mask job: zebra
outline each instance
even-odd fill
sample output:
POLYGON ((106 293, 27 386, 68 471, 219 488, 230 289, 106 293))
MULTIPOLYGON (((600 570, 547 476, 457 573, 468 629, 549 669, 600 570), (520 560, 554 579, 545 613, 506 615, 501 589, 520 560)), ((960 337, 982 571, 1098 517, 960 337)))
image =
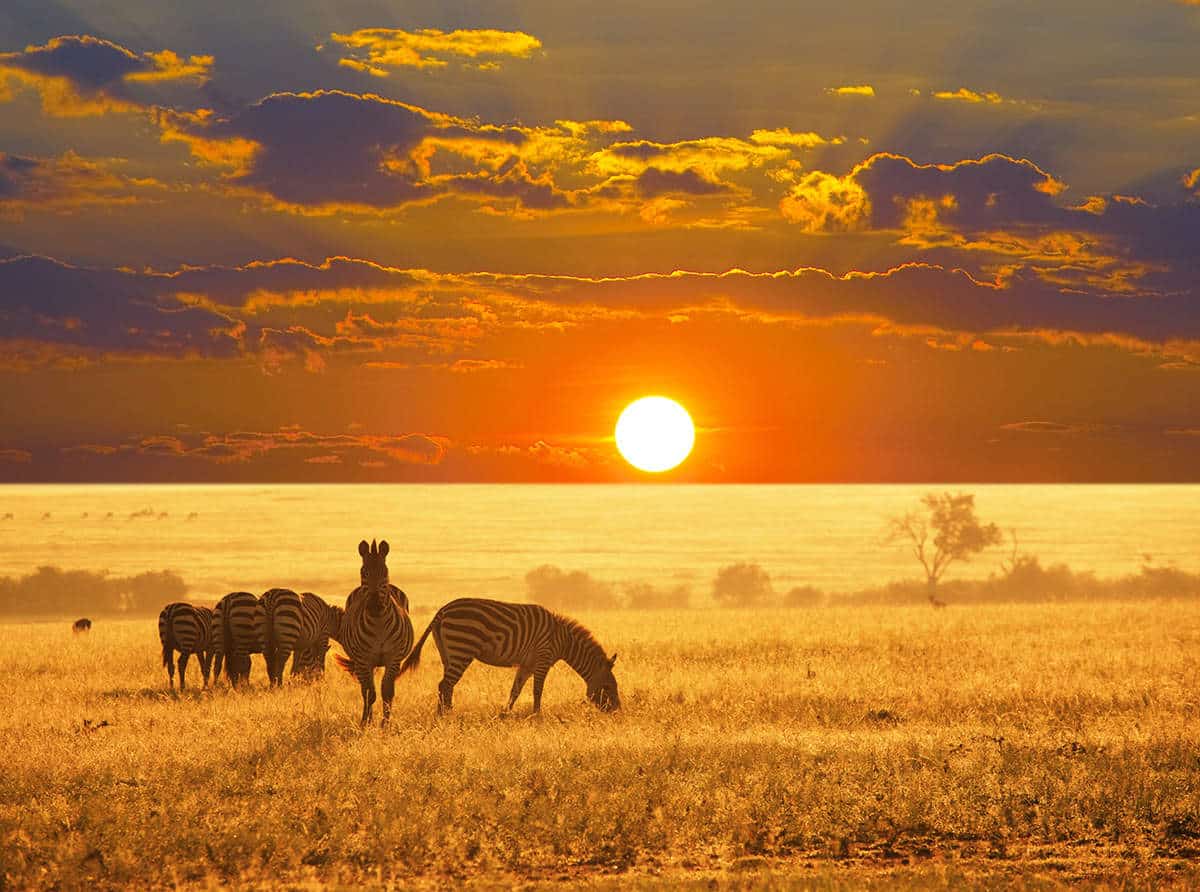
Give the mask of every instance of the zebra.
POLYGON ((336 657, 338 664, 359 679, 363 698, 362 726, 369 724, 376 698, 374 672, 376 667, 385 667, 380 687, 383 703, 382 725, 386 726, 390 716, 395 680, 401 664, 412 648, 413 630, 407 609, 408 597, 389 583, 386 562, 390 547, 386 541, 368 543, 363 539, 358 547, 362 560, 361 585, 349 594, 340 626, 338 641, 347 653, 336 657))
POLYGON ((206 607, 197 606, 186 602, 174 602, 164 607, 159 616, 159 636, 162 647, 162 661, 168 672, 170 689, 174 690, 174 652, 179 651, 178 664, 180 691, 186 688, 186 668, 190 655, 195 654, 199 659, 204 688, 209 685, 212 659, 212 637, 213 611, 206 607))
POLYGON ((84 617, 76 620, 72 625, 72 630, 74 634, 77 634, 90 632, 92 625, 92 621, 88 618, 84 617))
POLYGON ((235 688, 243 680, 248 680, 251 666, 250 654, 263 653, 265 649, 264 635, 266 623, 265 612, 258 598, 247 592, 235 592, 227 595, 219 601, 213 613, 212 630, 215 675, 219 677, 223 660, 229 681, 235 688))
POLYGON ((332 606, 310 591, 300 595, 302 608, 300 637, 297 642, 292 667, 292 675, 301 674, 312 677, 320 677, 324 675, 325 660, 331 638, 337 640, 340 635, 340 629, 344 608, 332 606))
POLYGON ((297 642, 300 636, 303 618, 301 598, 292 590, 280 588, 272 588, 263 594, 260 599, 265 615, 264 652, 271 686, 282 686, 284 668, 288 659, 297 649, 297 642))
POLYGON ((506 711, 511 711, 529 677, 533 677, 534 713, 540 713, 544 681, 551 667, 560 660, 564 661, 586 681, 588 700, 605 712, 620 709, 618 686, 612 670, 618 655, 608 656, 589 630, 577 622, 538 605, 511 603, 475 598, 463 598, 452 601, 438 610, 402 667, 402 674, 418 667, 423 643, 432 631, 443 665, 443 677, 438 687, 438 714, 451 709, 454 686, 474 659, 493 666, 515 666, 517 670, 506 711))

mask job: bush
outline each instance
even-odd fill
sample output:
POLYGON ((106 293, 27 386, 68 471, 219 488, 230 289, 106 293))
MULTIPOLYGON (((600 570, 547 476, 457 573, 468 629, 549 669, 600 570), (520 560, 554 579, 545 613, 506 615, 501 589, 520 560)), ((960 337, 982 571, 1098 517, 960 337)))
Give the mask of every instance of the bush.
POLYGON ((571 611, 576 610, 616 608, 620 605, 612 586, 596 579, 582 571, 567 572, 554 565, 543 565, 527 573, 525 578, 530 599, 534 602, 555 610, 571 611))
POLYGON ((0 580, 0 613, 32 615, 77 614, 137 614, 156 613, 166 602, 182 599, 189 589, 180 576, 172 571, 149 572, 130 577, 111 577, 107 572, 67 571, 55 566, 41 566, 34 573, 18 578, 6 577, 0 580))
POLYGON ((826 600, 826 596, 824 592, 810 585, 793 587, 783 596, 783 606, 795 608, 808 608, 822 606, 826 600))
POLYGON ((649 583, 627 583, 624 588, 627 604, 630 608, 643 609, 686 608, 690 606, 691 589, 687 586, 682 584, 671 587, 657 587, 649 583))
POLYGON ((718 571, 713 584, 712 594, 715 601, 725 606, 738 607, 757 607, 768 606, 775 597, 769 574, 759 564, 745 563, 738 563, 724 567, 718 571))

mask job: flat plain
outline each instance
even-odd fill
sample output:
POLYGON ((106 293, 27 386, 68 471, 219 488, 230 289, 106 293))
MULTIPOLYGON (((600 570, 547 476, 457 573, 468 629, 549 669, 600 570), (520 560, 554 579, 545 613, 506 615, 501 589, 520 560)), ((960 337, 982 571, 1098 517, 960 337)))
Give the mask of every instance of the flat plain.
MULTIPOLYGON (((72 636, 68 621, 0 624, 0 886, 9 888, 155 886, 573 886, 593 888, 915 888, 1100 886, 1127 888, 1200 884, 1200 613, 1187 601, 954 608, 608 611, 579 617, 615 652, 624 709, 606 716, 585 703, 583 682, 561 663, 548 681, 542 718, 530 718, 529 689, 511 717, 499 715, 512 680, 510 671, 475 665, 457 687, 455 713, 436 719, 437 650, 429 646, 419 670, 399 683, 392 727, 358 729, 358 686, 331 663, 324 680, 269 692, 259 657, 248 691, 201 691, 193 663, 186 694, 168 692, 153 620, 98 621, 90 635, 72 636)), ((414 616, 418 634, 430 616, 414 616)))

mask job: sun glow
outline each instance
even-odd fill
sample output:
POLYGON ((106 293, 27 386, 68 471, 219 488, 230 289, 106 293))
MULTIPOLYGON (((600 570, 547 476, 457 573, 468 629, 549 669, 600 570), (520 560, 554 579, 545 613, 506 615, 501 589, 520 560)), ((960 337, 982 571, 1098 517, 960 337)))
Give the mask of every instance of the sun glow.
POLYGON ((678 402, 662 396, 648 396, 635 401, 626 407, 617 421, 615 432, 616 445, 622 456, 632 465, 640 470, 655 473, 667 471, 677 466, 685 460, 693 448, 695 437, 694 425, 687 411, 678 402))

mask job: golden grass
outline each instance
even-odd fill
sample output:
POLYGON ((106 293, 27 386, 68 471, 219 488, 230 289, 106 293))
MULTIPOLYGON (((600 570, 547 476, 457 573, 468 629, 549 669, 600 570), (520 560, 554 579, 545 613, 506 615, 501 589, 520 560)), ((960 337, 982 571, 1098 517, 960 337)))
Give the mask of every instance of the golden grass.
POLYGON ((1200 881, 1190 861, 1200 855, 1200 616, 1192 605, 1177 603, 868 610, 611 612, 582 617, 617 660, 624 710, 604 716, 583 701, 584 684, 562 663, 550 674, 543 721, 531 721, 528 687, 514 718, 500 719, 512 673, 475 664, 458 686, 453 717, 434 718, 440 663, 431 647, 416 675, 399 683, 393 728, 360 732, 358 685, 332 667, 322 683, 270 692, 258 657, 250 692, 169 695, 152 621, 99 622, 89 637, 72 638, 68 623, 0 625, 0 887, 157 885, 490 884, 560 881, 604 888, 718 887, 919 888, 1010 883, 1038 888, 1090 880, 1120 887, 1200 881))

